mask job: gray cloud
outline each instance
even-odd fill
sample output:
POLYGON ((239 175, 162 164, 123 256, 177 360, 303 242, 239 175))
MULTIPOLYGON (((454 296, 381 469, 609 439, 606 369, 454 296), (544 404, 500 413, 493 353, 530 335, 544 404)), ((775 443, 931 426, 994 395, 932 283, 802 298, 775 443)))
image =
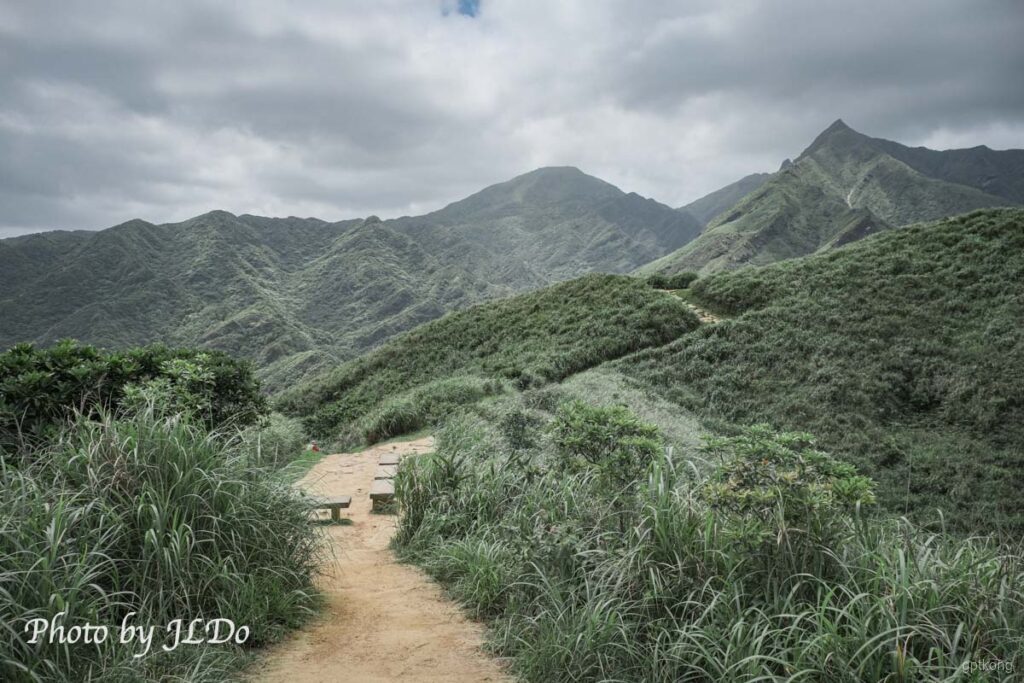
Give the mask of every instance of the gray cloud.
POLYGON ((298 5, 260 0, 236 3, 47 2, 19 3, 0 1, 0 236, 52 228, 102 228, 136 216, 156 222, 178 220, 215 208, 273 215, 312 215, 334 220, 373 213, 386 216, 424 212, 538 165, 571 164, 634 191, 677 206, 753 171, 770 170, 799 151, 837 116, 867 134, 941 148, 985 144, 995 148, 1024 147, 1024 46, 1024 8, 1014 0, 829 3, 800 0, 726 3, 604 0, 483 0, 474 18, 458 13, 455 1, 383 0, 372 3, 306 2, 298 5))

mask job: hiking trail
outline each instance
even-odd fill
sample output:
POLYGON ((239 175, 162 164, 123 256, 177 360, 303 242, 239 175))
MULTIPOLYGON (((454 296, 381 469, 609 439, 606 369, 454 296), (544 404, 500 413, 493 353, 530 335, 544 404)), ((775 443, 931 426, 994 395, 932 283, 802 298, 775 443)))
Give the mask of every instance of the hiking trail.
POLYGON ((695 314, 702 323, 708 324, 712 324, 720 322, 722 318, 704 309, 697 306, 691 302, 675 293, 675 290, 663 289, 657 289, 659 291, 679 299, 695 314))
MULTIPOLYGON (((369 493, 381 454, 394 453, 412 457, 433 450, 432 436, 416 440, 378 445, 357 453, 333 454, 324 457, 296 484, 317 495, 352 495, 351 507, 341 514, 353 524, 324 526, 333 551, 319 583, 325 598, 324 613, 285 641, 267 649, 250 671, 250 680, 298 683, 329 681, 356 681, 363 683, 400 681, 423 682, 512 682, 497 660, 482 651, 484 627, 465 616, 458 606, 445 597, 440 587, 415 567, 398 563, 388 546, 396 527, 396 516, 372 513, 369 493)), ((320 518, 330 519, 325 511, 320 518)))

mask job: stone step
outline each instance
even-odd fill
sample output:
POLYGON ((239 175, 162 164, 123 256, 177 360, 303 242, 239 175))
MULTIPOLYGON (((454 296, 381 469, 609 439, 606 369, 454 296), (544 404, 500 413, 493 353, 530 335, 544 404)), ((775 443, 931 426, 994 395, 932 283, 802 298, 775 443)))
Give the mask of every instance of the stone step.
POLYGON ((378 480, 383 479, 392 479, 396 476, 397 470, 397 466, 391 465, 380 465, 377 470, 374 478, 378 480))
POLYGON ((390 479, 375 479, 370 490, 370 496, 371 500, 384 502, 392 500, 394 496, 394 482, 390 479))

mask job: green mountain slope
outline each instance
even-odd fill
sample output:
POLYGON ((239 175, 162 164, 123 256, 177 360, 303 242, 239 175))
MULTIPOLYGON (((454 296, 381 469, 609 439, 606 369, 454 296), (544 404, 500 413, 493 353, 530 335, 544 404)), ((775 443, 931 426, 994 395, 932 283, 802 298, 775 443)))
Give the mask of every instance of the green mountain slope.
POLYGON ((784 164, 782 169, 731 208, 714 219, 702 235, 679 250, 645 267, 643 271, 669 273, 692 269, 706 273, 752 264, 761 265, 833 248, 869 234, 920 221, 928 221, 987 207, 1021 204, 1024 181, 1024 150, 994 151, 984 147, 965 150, 933 151, 864 136, 838 121, 825 130, 792 164, 784 164))
POLYGON ((966 528, 1024 528, 1024 511, 1018 493, 1024 485, 1024 235, 1024 209, 983 210, 966 216, 886 233, 830 253, 764 267, 717 274, 695 283, 691 295, 711 310, 738 316, 614 364, 616 369, 684 408, 729 423, 769 422, 779 428, 807 430, 819 437, 824 447, 850 460, 880 482, 883 502, 891 509, 934 520, 934 509, 943 509, 948 522, 966 528))
POLYGON ((0 349, 24 341, 47 344, 65 336, 108 347, 123 347, 153 342, 220 349, 255 360, 264 381, 276 388, 340 363, 413 326, 486 299, 505 296, 594 271, 624 272, 674 250, 696 236, 701 226, 692 218, 570 168, 547 168, 499 184, 426 216, 385 221, 373 219, 328 223, 314 219, 274 219, 216 211, 178 224, 156 225, 137 220, 97 233, 48 233, 0 241, 0 270, 5 286, 0 295, 0 349))
MULTIPOLYGON (((463 403, 499 389, 498 385, 484 388, 480 383, 490 381, 525 388, 551 382, 642 348, 664 344, 698 325, 695 317, 680 300, 654 290, 638 279, 612 275, 590 275, 535 292, 481 305, 449 315, 405 333, 372 352, 342 366, 314 382, 285 393, 278 404, 284 412, 305 417, 308 428, 316 434, 332 436, 353 428, 375 411, 394 412, 395 401, 418 414, 405 417, 421 426, 429 412, 436 417, 443 416, 433 404, 463 403)), ((390 430, 382 434, 367 433, 368 438, 393 435, 390 430)), ((391 431, 402 432, 402 424, 391 431)))
POLYGON ((701 224, 706 225, 719 215, 733 206, 744 197, 760 187, 773 175, 769 173, 755 173, 744 177, 737 181, 679 208, 680 211, 686 212, 695 217, 701 224))
POLYGON ((420 327, 282 397, 278 406, 322 436, 352 435, 371 441, 441 422, 467 404, 487 413, 490 403, 511 400, 520 388, 528 404, 539 385, 548 405, 570 397, 605 406, 624 404, 671 435, 675 446, 692 449, 701 431, 732 433, 738 426, 767 422, 777 429, 812 432, 822 446, 879 481, 879 499, 887 510, 936 524, 938 509, 951 529, 1024 531, 1024 508, 1017 493, 1024 485, 1024 270, 1024 209, 994 209, 883 233, 828 253, 758 268, 719 273, 695 282, 687 297, 725 318, 719 323, 698 325, 683 300, 653 289, 638 277, 590 276, 449 315, 420 327))

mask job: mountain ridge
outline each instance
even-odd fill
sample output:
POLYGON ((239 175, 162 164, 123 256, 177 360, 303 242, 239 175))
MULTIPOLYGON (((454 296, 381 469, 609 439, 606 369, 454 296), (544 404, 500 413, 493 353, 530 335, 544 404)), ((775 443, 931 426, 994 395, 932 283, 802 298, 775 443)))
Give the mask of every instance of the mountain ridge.
POLYGON ((917 222, 930 221, 983 208, 1015 206, 1024 202, 1024 150, 997 151, 986 148, 940 151, 907 147, 899 143, 863 135, 839 118, 818 135, 801 154, 711 221, 701 236, 679 250, 644 267, 642 271, 669 273, 692 269, 706 273, 749 265, 761 265, 829 249, 851 242, 856 235, 866 235, 917 222))

